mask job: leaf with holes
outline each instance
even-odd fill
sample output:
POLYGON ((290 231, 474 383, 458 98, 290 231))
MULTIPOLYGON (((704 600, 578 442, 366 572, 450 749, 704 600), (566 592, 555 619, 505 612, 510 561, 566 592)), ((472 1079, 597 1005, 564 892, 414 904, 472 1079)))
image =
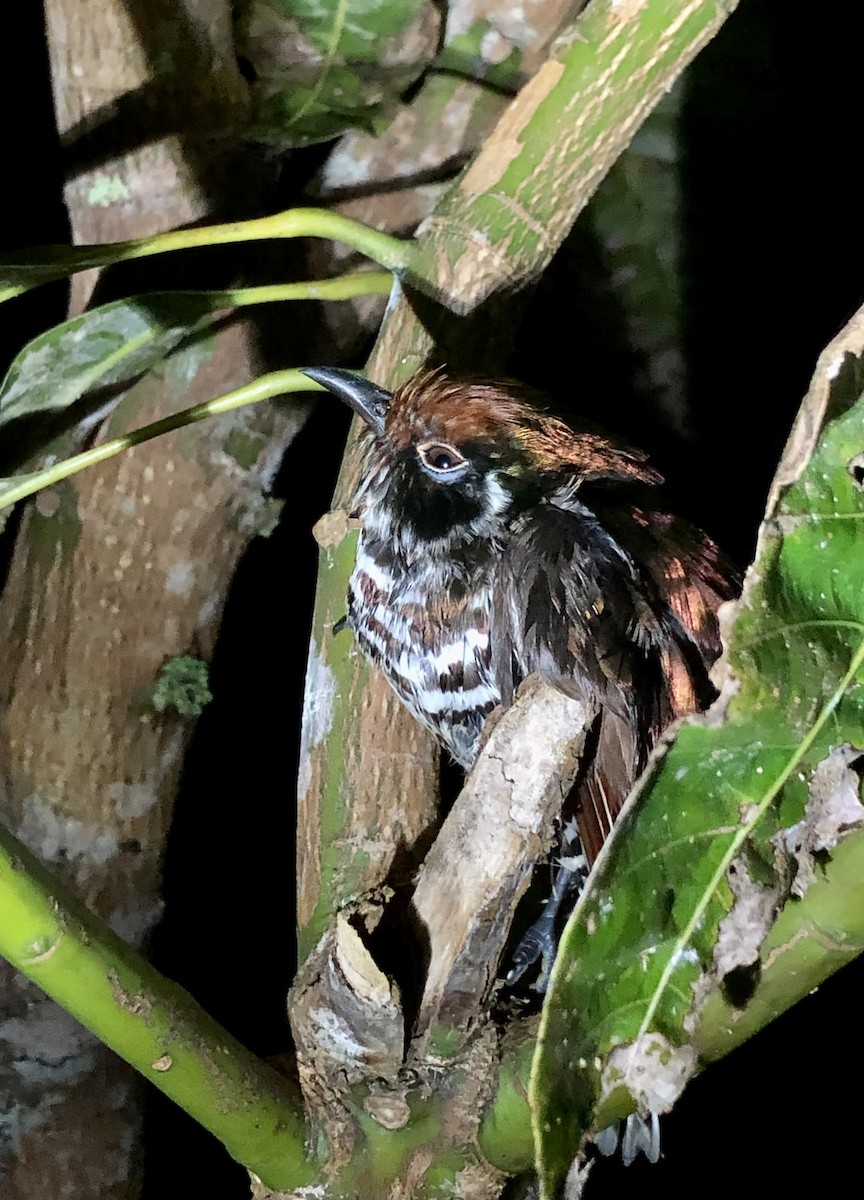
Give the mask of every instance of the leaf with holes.
MULTIPOLYGON (((797 900, 817 879, 821 860, 864 816, 854 767, 864 742, 864 491, 860 478, 864 436, 864 309, 822 356, 773 485, 756 557, 726 640, 721 697, 708 715, 685 722, 650 768, 598 863, 593 879, 563 936, 547 1000, 532 1076, 531 1097, 543 1197, 552 1197, 591 1136, 637 1109, 643 1114, 668 1111, 693 1071, 724 1048, 702 1024, 713 1001, 723 1000, 727 1025, 732 981, 739 985, 734 1001, 746 1018, 748 1001, 758 992, 762 1024, 800 998, 802 981, 791 971, 769 994, 759 988, 767 935, 806 907, 797 900)), ((803 977, 805 989, 837 967, 839 936, 812 944, 820 966, 803 977)), ((850 928, 857 925, 858 894, 847 895, 850 928)), ((849 954, 860 946, 850 933, 849 954)))

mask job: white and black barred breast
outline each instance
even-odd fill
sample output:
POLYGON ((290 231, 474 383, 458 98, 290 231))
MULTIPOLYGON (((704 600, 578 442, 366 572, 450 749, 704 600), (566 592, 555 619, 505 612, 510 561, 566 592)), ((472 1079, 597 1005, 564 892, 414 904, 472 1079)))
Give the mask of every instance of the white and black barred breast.
POLYGON ((424 570, 418 566, 409 576, 395 570, 394 549, 373 533, 362 532, 349 589, 349 623, 363 651, 386 678, 416 719, 429 729, 463 768, 470 768, 475 758, 484 721, 502 699, 491 672, 490 622, 491 579, 484 577, 442 588, 441 569, 430 560, 424 570))

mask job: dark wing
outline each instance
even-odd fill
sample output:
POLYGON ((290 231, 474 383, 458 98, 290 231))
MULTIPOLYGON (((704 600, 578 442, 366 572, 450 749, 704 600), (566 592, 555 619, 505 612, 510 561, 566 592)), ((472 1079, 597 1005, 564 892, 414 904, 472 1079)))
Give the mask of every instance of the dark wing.
POLYGON ((713 695, 707 671, 719 651, 716 611, 720 602, 735 593, 735 584, 714 545, 685 522, 621 505, 620 497, 610 497, 608 512, 563 490, 553 503, 539 505, 517 517, 502 563, 493 601, 494 647, 493 671, 505 703, 521 680, 536 670, 562 689, 592 702, 599 711, 589 737, 576 796, 576 813, 584 846, 592 862, 602 845, 660 730, 678 715, 703 707, 713 695))

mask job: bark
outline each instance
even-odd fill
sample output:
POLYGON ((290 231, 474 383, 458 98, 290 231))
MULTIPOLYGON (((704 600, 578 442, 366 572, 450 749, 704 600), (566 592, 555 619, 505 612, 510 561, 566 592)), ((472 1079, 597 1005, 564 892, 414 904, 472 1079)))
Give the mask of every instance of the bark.
MULTIPOLYGON (((308 956, 292 989, 289 1007, 307 1116, 326 1135, 329 1197, 418 1197, 436 1194, 446 1178, 445 1194, 490 1200, 500 1195, 504 1176, 477 1149, 482 1113, 500 1088, 497 1033, 484 1017, 510 920, 539 854, 550 842, 554 817, 575 774, 591 708, 556 691, 551 685, 532 676, 519 690, 514 704, 498 721, 424 864, 412 901, 415 930, 427 944, 432 959, 408 1064, 403 1053, 410 1028, 410 999, 381 969, 370 951, 377 924, 388 907, 386 890, 379 901, 365 895, 346 907, 308 956), (388 1149, 378 1160, 367 1146, 377 1136, 388 1149), (423 1121, 427 1132, 419 1146, 413 1132, 423 1121)), ((402 946, 399 956, 409 959, 409 947, 402 946)))
MULTIPOLYGON (((67 153, 66 200, 75 243, 94 244, 146 236, 203 219, 214 209, 214 198, 224 196, 237 153, 234 136, 248 108, 247 89, 235 62, 229 4, 190 0, 180 6, 169 0, 127 3, 122 0, 48 0, 46 12, 55 109, 60 136, 67 153)), ((84 308, 96 277, 93 273, 78 275, 73 283, 71 312, 84 308)))
POLYGON ((576 777, 585 737, 596 711, 590 703, 570 698, 538 677, 531 677, 520 686, 515 704, 503 714, 488 735, 484 750, 424 862, 413 897, 413 907, 428 948, 429 966, 412 1044, 412 1054, 420 1058, 451 1057, 475 1028, 479 1014, 484 1013, 517 907, 528 886, 535 863, 550 848, 555 820, 576 777))
MULTIPOLYGON (((0 606, 0 626, 6 651, 0 699, 3 820, 45 862, 61 869, 92 908, 133 944, 143 943, 161 913, 160 865, 183 757, 195 721, 171 712, 157 713, 149 698, 166 661, 183 654, 209 658, 235 564, 251 538, 272 523, 274 512, 266 494, 283 450, 302 420, 303 408, 258 406, 145 446, 41 494, 25 513, 0 606)), ((229 5, 208 3, 128 5, 120 0, 51 0, 47 18, 58 125, 70 159, 66 195, 75 241, 100 242, 143 236, 197 220, 213 209, 220 182, 232 168, 230 130, 243 114, 245 88, 234 64, 229 5)), ((138 1193, 139 1083, 131 1070, 26 981, 4 966, 0 986, 0 1092, 4 1097, 0 1137, 0 1190, 7 1199, 96 1196, 126 1200, 138 1193)), ((237 322, 187 349, 129 391, 99 436, 107 437, 238 386, 258 372, 250 325, 237 322)), ((72 309, 84 306, 94 281, 81 275, 73 290, 72 309)))

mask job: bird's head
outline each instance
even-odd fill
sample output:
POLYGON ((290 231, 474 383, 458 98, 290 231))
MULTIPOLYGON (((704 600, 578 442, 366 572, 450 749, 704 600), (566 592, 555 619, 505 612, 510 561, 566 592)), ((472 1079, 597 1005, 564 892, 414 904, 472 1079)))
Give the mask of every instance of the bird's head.
POLYGON ((392 533, 405 533, 425 545, 493 538, 514 511, 543 500, 563 488, 575 493, 584 483, 656 483, 660 479, 639 452, 624 449, 594 432, 578 433, 538 409, 527 387, 508 379, 452 378, 439 371, 418 373, 392 393, 348 371, 334 368, 307 368, 303 372, 348 404, 367 423, 372 443, 367 471, 361 490, 366 524, 386 521, 392 533))

